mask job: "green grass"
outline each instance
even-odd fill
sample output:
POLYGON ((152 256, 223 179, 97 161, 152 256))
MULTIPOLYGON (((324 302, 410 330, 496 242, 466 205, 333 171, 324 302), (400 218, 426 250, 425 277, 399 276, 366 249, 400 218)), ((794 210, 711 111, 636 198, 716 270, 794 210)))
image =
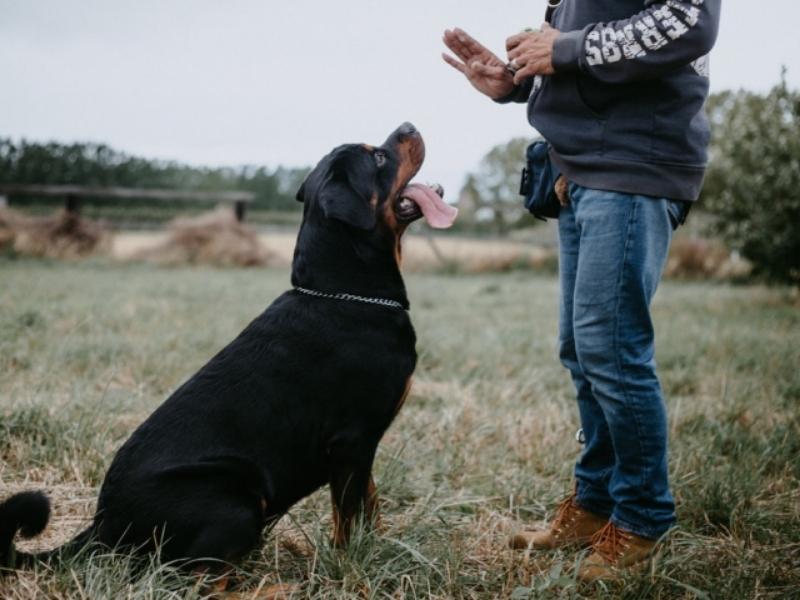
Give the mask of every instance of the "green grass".
MULTIPOLYGON (((575 554, 517 554, 505 548, 506 537, 516 527, 546 518, 571 485, 571 467, 580 449, 574 440, 577 414, 569 378, 556 359, 556 280, 527 273, 473 276, 417 275, 408 277, 420 358, 413 392, 380 447, 375 476, 383 499, 384 532, 359 531, 347 550, 332 550, 327 489, 301 503, 265 538, 263 548, 239 567, 243 588, 248 592, 278 581, 301 583, 298 598, 792 598, 800 592, 800 313, 796 296, 781 289, 664 283, 654 304, 660 373, 670 409, 671 471, 680 521, 654 567, 606 589, 576 586, 572 576, 575 554)), ((164 269, 99 261, 71 263, 0 261, 0 497, 27 487, 45 489, 53 499, 55 517, 38 547, 50 547, 76 533, 91 514, 96 492, 115 449, 146 415, 288 286, 288 272, 275 270, 164 269)), ((43 567, 0 581, 1 598, 200 598, 200 585, 154 559, 142 565, 125 556, 88 553, 52 569, 43 567)))

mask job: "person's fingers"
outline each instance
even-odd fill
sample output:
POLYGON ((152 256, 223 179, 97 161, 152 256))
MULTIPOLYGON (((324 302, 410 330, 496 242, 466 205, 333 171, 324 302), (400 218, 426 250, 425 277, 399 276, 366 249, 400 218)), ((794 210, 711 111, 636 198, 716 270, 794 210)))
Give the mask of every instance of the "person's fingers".
POLYGON ((537 49, 533 48, 526 44, 520 46, 508 53, 508 60, 511 61, 516 60, 520 64, 524 64, 530 62, 535 55, 539 53, 537 49))
POLYGON ((455 52, 455 48, 461 46, 461 44, 458 40, 455 34, 452 30, 446 30, 443 36, 443 40, 446 46, 455 52))
POLYGON ((514 73, 524 68, 528 65, 528 61, 524 55, 513 57, 509 56, 509 60, 507 64, 509 66, 513 69, 514 73))
POLYGON ((501 79, 505 77, 507 72, 505 67, 497 66, 489 66, 476 61, 470 64, 470 69, 476 74, 483 77, 494 79, 501 79))
POLYGON ((514 84, 519 85, 526 79, 538 75, 550 75, 554 73, 549 61, 540 59, 529 63, 523 68, 516 72, 514 76, 514 84))
POLYGON ((484 46, 467 33, 459 28, 455 28, 454 32, 455 32, 457 38, 464 48, 472 54, 477 55, 485 53, 490 53, 490 51, 484 46))
POLYGON ((531 63, 520 69, 514 74, 514 81, 515 85, 521 85, 524 80, 530 77, 537 75, 538 71, 536 63, 531 63))
POLYGON ((457 70, 466 75, 466 66, 462 63, 456 60, 447 54, 443 53, 441 55, 445 62, 457 70))
POLYGON ((523 38, 517 46, 508 52, 508 59, 511 60, 517 58, 517 59, 524 54, 530 52, 535 42, 535 38, 531 34, 527 34, 525 38, 523 38))
POLYGON ((546 30, 553 29, 553 28, 549 23, 545 22, 541 25, 540 29, 543 33, 546 30))
POLYGON ((510 51, 517 47, 522 41, 525 37, 525 34, 516 34, 506 39, 506 51, 510 51))
POLYGON ((469 51, 458 37, 455 32, 446 32, 444 40, 447 47, 459 58, 463 61, 466 62, 473 57, 473 53, 469 51))
POLYGON ((442 39, 444 43, 449 49, 453 50, 453 46, 455 45, 456 41, 455 37, 452 31, 449 30, 445 30, 442 39))
POLYGON ((457 38, 466 45, 470 45, 475 44, 480 45, 471 35, 464 30, 456 26, 452 31, 457 38))

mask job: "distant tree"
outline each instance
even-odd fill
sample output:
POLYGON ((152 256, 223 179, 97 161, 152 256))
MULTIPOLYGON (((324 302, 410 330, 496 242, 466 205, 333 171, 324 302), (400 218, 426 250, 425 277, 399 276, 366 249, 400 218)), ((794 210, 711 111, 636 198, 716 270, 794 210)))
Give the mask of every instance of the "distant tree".
POLYGON ((523 222, 527 224, 534 224, 533 220, 523 220, 528 214, 524 209, 519 191, 520 173, 525 163, 525 149, 532 140, 525 138, 515 138, 508 142, 494 147, 482 159, 476 171, 468 175, 459 197, 459 206, 462 211, 462 219, 471 219, 476 226, 484 224, 498 233, 503 233, 523 222))
POLYGON ((475 174, 468 174, 462 187, 457 200, 457 204, 459 209, 459 218, 456 223, 456 226, 465 226, 468 228, 474 228, 476 224, 476 212, 478 211, 480 200, 478 196, 475 174))
POLYGON ((743 91, 715 94, 708 102, 708 111, 712 125, 711 161, 703 195, 702 206, 717 216, 714 229, 734 248, 753 263, 756 273, 772 281, 800 284, 800 93, 788 89, 785 78, 766 95, 743 91))

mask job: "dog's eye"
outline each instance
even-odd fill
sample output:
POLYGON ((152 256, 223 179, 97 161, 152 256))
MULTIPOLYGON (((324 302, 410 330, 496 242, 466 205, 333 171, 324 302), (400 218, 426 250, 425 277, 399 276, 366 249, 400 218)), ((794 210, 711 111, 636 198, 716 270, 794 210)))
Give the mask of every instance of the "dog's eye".
POLYGON ((386 162, 386 157, 385 153, 381 152, 374 152, 374 157, 376 164, 378 167, 382 167, 386 162))

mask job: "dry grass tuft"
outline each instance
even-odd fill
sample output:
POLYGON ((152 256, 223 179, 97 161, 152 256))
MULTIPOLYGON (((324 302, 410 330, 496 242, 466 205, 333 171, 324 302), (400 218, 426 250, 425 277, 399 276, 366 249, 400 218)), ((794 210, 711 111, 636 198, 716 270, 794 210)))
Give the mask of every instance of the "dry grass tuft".
POLYGON ((553 273, 557 268, 554 250, 512 240, 494 239, 479 239, 441 236, 433 238, 410 234, 403 242, 403 269, 407 272, 425 272, 466 273, 473 274, 533 270, 553 273))
POLYGON ((13 249, 14 240, 16 236, 15 227, 16 216, 14 212, 6 208, 0 208, 0 250, 13 249))
POLYGON ((266 265, 272 257, 272 253, 263 245, 254 229, 236 220, 234 214, 229 209, 221 208, 198 216, 178 218, 171 222, 167 239, 155 247, 143 249, 136 254, 137 258, 168 265, 200 264, 225 267, 230 266, 252 267, 266 265))
POLYGON ((7 208, 1 208, 0 213, 0 250, 9 250, 17 254, 32 256, 63 259, 73 259, 108 251, 111 244, 111 233, 109 227, 103 222, 90 220, 64 210, 50 216, 42 217, 26 216, 7 208))
POLYGON ((679 278, 692 278, 726 280, 746 277, 750 271, 750 265, 728 249, 721 242, 707 239, 677 237, 672 243, 669 257, 665 271, 666 277, 679 278))

